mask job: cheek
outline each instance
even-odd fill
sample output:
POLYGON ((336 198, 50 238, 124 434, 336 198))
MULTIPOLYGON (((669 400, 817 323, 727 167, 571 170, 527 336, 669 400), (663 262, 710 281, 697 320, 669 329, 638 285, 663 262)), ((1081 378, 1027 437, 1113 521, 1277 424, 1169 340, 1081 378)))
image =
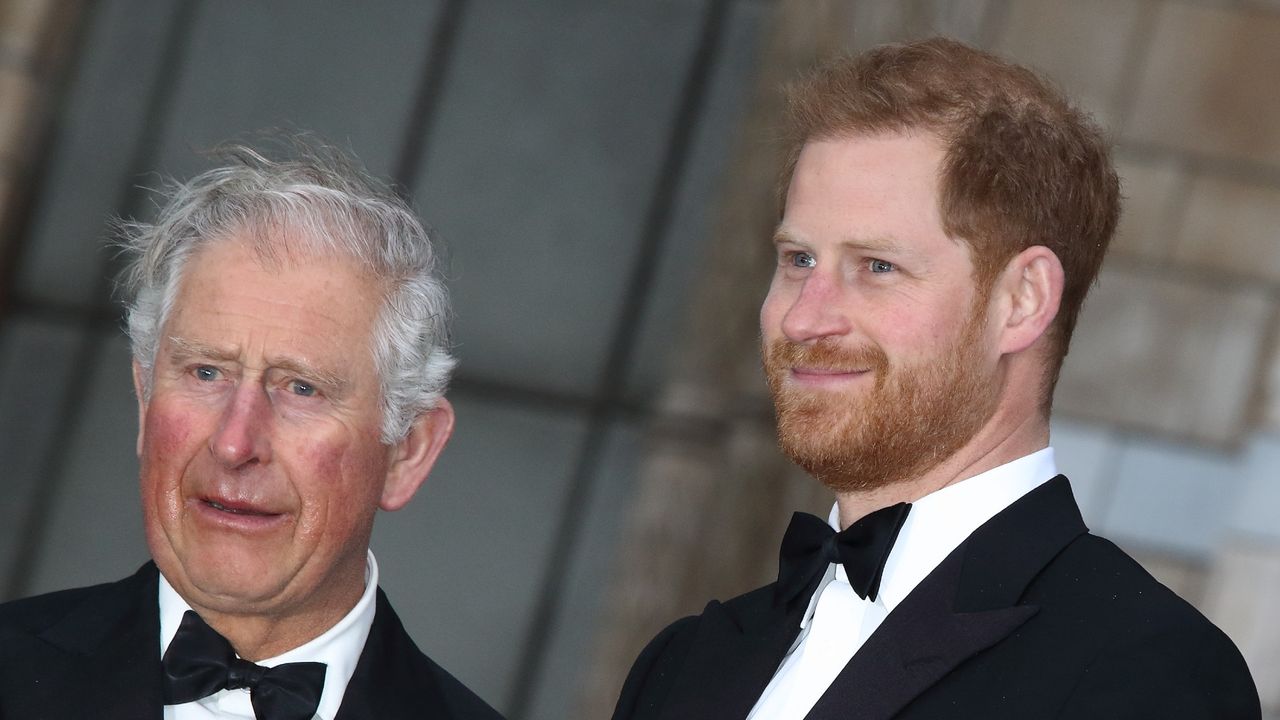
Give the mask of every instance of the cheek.
POLYGON ((171 533, 180 521, 182 503, 181 490, 184 471, 194 457, 193 445, 200 438, 196 419, 185 413, 154 403, 147 414, 140 457, 140 491, 146 537, 154 558, 171 554, 171 533))
POLYGON ((192 445, 198 442, 199 419, 194 415, 172 408, 153 404, 147 414, 140 460, 144 477, 174 466, 181 467, 191 460, 198 448, 192 445))
POLYGON ((940 300, 928 303, 897 303, 878 308, 868 316, 869 323, 877 329, 877 339, 886 349, 893 348, 908 356, 932 355, 942 348, 951 346, 956 338, 966 326, 968 301, 952 302, 940 300))
POLYGON ((305 469, 299 474, 294 474, 294 482, 299 484, 298 491, 306 503, 329 517, 331 522, 363 516, 369 507, 376 507, 386 467, 380 460, 383 456, 379 445, 347 439, 340 440, 312 440, 298 446, 299 457, 305 459, 305 469))

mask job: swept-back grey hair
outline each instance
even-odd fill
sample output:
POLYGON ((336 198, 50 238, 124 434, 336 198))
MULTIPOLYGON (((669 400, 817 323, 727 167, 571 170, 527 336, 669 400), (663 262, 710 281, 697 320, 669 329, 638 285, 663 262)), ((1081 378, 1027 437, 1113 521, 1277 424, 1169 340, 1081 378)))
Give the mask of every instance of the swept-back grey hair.
POLYGON ((372 355, 379 375, 382 411, 381 441, 390 445, 405 437, 415 419, 435 405, 445 390, 455 362, 450 353, 448 296, 439 273, 437 256, 426 230, 406 203, 340 151, 308 140, 290 139, 289 159, 272 159, 246 146, 228 146, 216 152, 228 162, 185 182, 171 182, 163 195, 167 199, 153 223, 121 222, 122 242, 128 261, 120 280, 126 295, 126 318, 133 356, 142 368, 144 398, 150 396, 153 368, 160 335, 176 299, 186 263, 202 246, 234 237, 252 244, 263 264, 300 261, 310 257, 344 257, 381 282, 383 301, 372 332, 372 355))

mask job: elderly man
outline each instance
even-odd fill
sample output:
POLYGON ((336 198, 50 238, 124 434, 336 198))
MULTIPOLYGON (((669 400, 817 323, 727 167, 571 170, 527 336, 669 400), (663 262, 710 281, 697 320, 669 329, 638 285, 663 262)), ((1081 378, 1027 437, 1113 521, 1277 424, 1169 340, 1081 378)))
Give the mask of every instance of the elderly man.
POLYGON ((1119 188, 1105 142, 1092 123, 1031 72, 950 40, 934 39, 878 49, 825 65, 789 90, 791 146, 784 178, 784 210, 773 239, 778 263, 761 314, 762 352, 783 451, 837 496, 829 521, 797 513, 783 540, 778 582, 674 623, 643 650, 624 687, 614 718, 810 718, 1259 718, 1258 698, 1248 670, 1230 640, 1112 544, 1088 533, 1049 444, 1049 411, 1054 384, 1086 291, 1095 278, 1118 218, 1119 188))
POLYGON ((155 223, 128 226, 132 262, 126 277, 133 296, 127 313, 140 422, 137 444, 146 535, 153 561, 122 581, 17 601, 0 607, 0 716, 5 718, 208 719, 498 718, 497 713, 414 647, 378 585, 378 566, 368 547, 376 511, 401 509, 420 487, 452 432, 454 415, 443 395, 453 363, 448 346, 448 302, 428 235, 406 204, 333 151, 304 151, 298 160, 273 161, 243 147, 232 152, 234 162, 177 186, 155 223))

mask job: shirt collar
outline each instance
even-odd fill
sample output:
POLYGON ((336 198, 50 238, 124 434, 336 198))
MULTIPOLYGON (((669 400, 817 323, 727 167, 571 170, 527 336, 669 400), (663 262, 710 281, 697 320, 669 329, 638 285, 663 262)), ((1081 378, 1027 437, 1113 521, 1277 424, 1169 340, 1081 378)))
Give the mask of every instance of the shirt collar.
MULTIPOLYGON (((376 607, 375 599, 378 582, 378 566, 371 549, 367 554, 364 591, 355 606, 330 629, 305 644, 274 657, 255 662, 260 666, 271 667, 290 662, 314 661, 326 664, 325 682, 316 716, 322 720, 332 720, 337 713, 347 686, 354 671, 372 626, 376 607)), ((190 607, 161 573, 159 580, 160 652, 161 658, 176 634, 183 615, 190 607)), ((253 717, 247 690, 223 692, 211 697, 237 705, 243 704, 249 717, 253 717), (232 697, 221 699, 224 693, 232 697)))
MULTIPOLYGON (((949 554, 976 529, 1027 493, 1057 475, 1053 448, 1047 447, 1038 451, 938 490, 914 502, 886 562, 877 600, 890 612, 949 554)), ((849 582, 843 566, 833 564, 811 599, 801 626, 807 626, 816 606, 816 598, 828 581, 849 582)), ((827 520, 833 529, 839 530, 839 505, 834 503, 827 520)))

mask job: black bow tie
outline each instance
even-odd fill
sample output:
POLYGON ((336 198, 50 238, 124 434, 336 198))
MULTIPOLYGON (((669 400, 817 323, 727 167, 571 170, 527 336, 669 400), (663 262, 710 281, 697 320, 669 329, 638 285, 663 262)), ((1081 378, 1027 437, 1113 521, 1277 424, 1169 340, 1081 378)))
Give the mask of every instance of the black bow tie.
POLYGON ((164 705, 174 705, 198 700, 224 689, 248 688, 255 716, 259 720, 311 720, 319 704, 326 670, 325 664, 317 662, 286 663, 272 668, 263 667, 237 657, 229 642, 204 622, 194 611, 189 610, 184 613, 179 629, 162 658, 164 672, 163 691, 164 705))
POLYGON ((786 604, 801 596, 809 597, 831 563, 839 562, 844 566, 851 585, 860 598, 873 600, 877 597, 885 563, 911 507, 910 503, 901 503, 872 512, 837 534, 827 522, 811 514, 795 512, 785 535, 781 547, 777 599, 786 604))

